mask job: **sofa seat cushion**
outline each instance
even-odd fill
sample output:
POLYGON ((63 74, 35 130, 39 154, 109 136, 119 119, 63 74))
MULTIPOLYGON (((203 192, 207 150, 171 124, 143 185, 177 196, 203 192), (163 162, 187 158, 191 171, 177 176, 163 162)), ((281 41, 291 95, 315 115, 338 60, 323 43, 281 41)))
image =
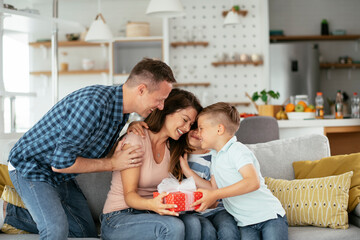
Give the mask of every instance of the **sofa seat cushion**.
POLYGON ((339 229, 323 228, 316 227, 310 226, 305 226, 289 227, 289 239, 292 240, 310 240, 314 239, 319 240, 338 240, 342 239, 351 240, 358 240, 360 235, 360 228, 350 224, 348 229, 344 230, 339 229))
POLYGON ((312 225, 320 227, 326 227, 344 229, 348 229, 348 217, 347 208, 350 183, 353 172, 349 172, 336 176, 332 176, 328 177, 298 180, 291 180, 273 179, 266 176, 265 181, 270 190, 280 201, 286 212, 288 222, 290 226, 303 225, 312 225))
POLYGON ((341 174, 346 172, 353 171, 354 174, 351 180, 351 184, 349 194, 349 212, 354 211, 356 207, 360 202, 360 153, 353 153, 355 154, 341 155, 333 156, 324 158, 314 161, 304 161, 294 162, 293 164, 295 176, 296 179, 316 178, 329 176, 341 174))

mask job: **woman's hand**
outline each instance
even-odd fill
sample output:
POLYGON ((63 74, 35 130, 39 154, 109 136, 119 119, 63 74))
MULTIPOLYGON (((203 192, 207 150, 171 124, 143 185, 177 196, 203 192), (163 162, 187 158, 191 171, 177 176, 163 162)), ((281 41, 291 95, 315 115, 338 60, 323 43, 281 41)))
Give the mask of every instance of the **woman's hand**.
POLYGON ((148 200, 151 201, 150 206, 150 210, 151 210, 159 214, 160 215, 165 215, 178 216, 180 215, 176 212, 174 212, 167 209, 178 207, 174 204, 164 204, 163 202, 163 198, 169 194, 165 192, 160 194, 155 198, 151 199, 148 200))
POLYGON ((148 125, 145 122, 141 121, 134 121, 130 123, 128 129, 127 128, 127 133, 128 135, 131 131, 132 132, 137 135, 139 135, 143 137, 145 137, 145 135, 144 128, 148 129, 148 125))
POLYGON ((124 149, 122 149, 124 140, 125 142, 125 138, 118 143, 118 144, 115 149, 114 153, 110 156, 113 171, 117 170, 122 171, 122 170, 134 167, 138 167, 142 165, 143 157, 144 153, 141 149, 141 146, 132 146, 125 144, 124 149))
POLYGON ((201 212, 209 208, 211 208, 216 201, 217 199, 216 190, 200 189, 196 190, 203 193, 201 194, 203 194, 202 198, 194 202, 191 206, 194 207, 197 205, 200 205, 200 207, 195 211, 200 212, 201 212))

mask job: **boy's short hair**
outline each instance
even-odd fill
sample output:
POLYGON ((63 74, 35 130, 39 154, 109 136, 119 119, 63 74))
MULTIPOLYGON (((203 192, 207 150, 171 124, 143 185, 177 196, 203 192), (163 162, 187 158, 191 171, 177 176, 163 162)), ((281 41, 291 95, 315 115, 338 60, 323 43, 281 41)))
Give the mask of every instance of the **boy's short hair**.
POLYGON ((198 116, 199 117, 203 115, 210 115, 211 119, 211 120, 215 120, 215 121, 224 125, 226 130, 229 134, 234 135, 238 129, 240 124, 240 115, 236 108, 233 106, 227 103, 223 102, 219 102, 208 106, 202 110, 198 116))

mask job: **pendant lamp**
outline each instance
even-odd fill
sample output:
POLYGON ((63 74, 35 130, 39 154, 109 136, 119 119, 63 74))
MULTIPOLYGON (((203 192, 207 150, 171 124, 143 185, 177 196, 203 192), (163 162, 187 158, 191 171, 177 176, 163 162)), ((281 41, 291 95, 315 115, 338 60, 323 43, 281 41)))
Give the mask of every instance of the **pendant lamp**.
POLYGON ((112 33, 103 16, 101 13, 100 0, 98 2, 98 9, 99 13, 96 17, 94 21, 91 25, 85 38, 85 41, 90 42, 106 42, 110 41, 113 37, 112 33))
POLYGON ((223 25, 225 26, 226 25, 233 25, 240 24, 240 17, 238 13, 232 10, 230 10, 227 14, 224 21, 223 25))
POLYGON ((146 13, 146 14, 150 16, 161 17, 169 17, 167 18, 175 17, 179 17, 185 15, 185 13, 182 5, 180 1, 181 0, 151 0, 147 8, 146 13))
POLYGON ((234 7, 233 0, 231 0, 231 8, 227 13, 223 24, 224 26, 229 25, 233 25, 240 24, 239 7, 240 6, 236 5, 234 7))

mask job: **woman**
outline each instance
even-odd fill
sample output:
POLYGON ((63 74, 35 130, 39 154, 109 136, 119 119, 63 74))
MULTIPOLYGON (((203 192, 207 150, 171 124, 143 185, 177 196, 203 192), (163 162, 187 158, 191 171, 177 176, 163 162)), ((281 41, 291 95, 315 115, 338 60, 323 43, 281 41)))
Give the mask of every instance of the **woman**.
POLYGON ((162 111, 154 110, 145 120, 149 128, 145 133, 144 138, 131 133, 126 136, 123 147, 125 149, 135 145, 140 145, 141 149, 144 153, 144 160, 141 167, 126 170, 113 172, 111 187, 106 200, 103 212, 101 226, 101 235, 103 239, 119 239, 119 237, 126 239, 184 239, 185 235, 185 228, 184 223, 191 221, 191 218, 181 219, 177 218, 178 214, 167 209, 177 206, 173 204, 163 204, 162 200, 166 193, 161 193, 157 198, 152 198, 152 194, 156 189, 157 186, 163 179, 168 177, 170 172, 179 179, 182 179, 182 173, 180 165, 179 158, 186 151, 190 150, 184 135, 188 132, 202 108, 198 100, 192 93, 178 89, 173 89, 166 100, 162 111))

